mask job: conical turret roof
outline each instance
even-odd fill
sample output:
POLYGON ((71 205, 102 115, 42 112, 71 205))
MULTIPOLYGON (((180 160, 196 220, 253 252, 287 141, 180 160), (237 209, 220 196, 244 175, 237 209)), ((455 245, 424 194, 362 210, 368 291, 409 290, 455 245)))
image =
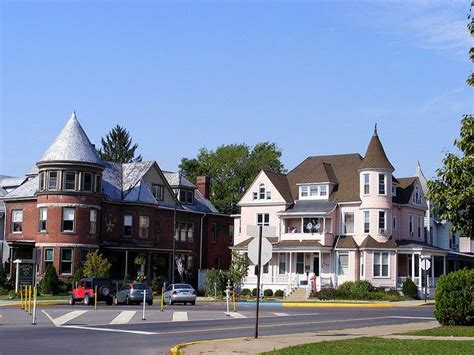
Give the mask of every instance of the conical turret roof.
POLYGON ((98 155, 94 146, 89 140, 78 120, 74 112, 62 130, 51 145, 44 154, 38 164, 49 162, 80 162, 104 166, 102 159, 98 155))
POLYGON ((359 167, 359 169, 385 169, 393 171, 395 170, 390 162, 387 157, 381 142, 378 136, 377 129, 377 125, 375 125, 374 133, 372 137, 368 146, 366 154, 359 167))

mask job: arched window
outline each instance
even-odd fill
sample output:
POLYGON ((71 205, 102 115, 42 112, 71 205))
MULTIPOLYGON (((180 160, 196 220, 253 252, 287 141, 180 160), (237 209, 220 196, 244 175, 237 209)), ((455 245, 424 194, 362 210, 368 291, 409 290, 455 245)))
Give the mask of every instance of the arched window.
POLYGON ((266 190, 265 183, 264 185, 263 183, 259 185, 259 199, 265 199, 266 194, 266 190))

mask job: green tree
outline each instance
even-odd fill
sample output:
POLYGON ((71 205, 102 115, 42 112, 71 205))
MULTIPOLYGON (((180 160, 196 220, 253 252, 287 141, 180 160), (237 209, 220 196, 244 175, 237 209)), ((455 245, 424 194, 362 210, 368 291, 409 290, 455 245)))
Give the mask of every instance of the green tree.
POLYGON ((107 278, 109 275, 109 271, 112 264, 98 252, 98 249, 93 252, 89 252, 86 256, 86 260, 84 263, 83 268, 85 277, 96 277, 107 278))
POLYGON ((0 263, 0 288, 2 288, 6 286, 7 279, 7 275, 6 274, 2 263, 0 263))
MULTIPOLYGON (((458 232, 463 236, 474 239, 474 141, 474 115, 464 115, 461 121, 460 137, 454 141, 454 146, 459 149, 459 154, 448 152, 442 160, 443 166, 436 171, 437 175, 436 179, 428 182, 428 186, 429 190, 428 197, 435 205, 440 218, 452 222, 452 232, 458 232)), ((469 14, 468 18, 469 22, 468 27, 469 32, 474 36, 474 22, 469 14)), ((466 81, 469 86, 474 86, 474 76, 472 72, 466 81)), ((469 53, 472 61, 474 61, 474 48, 471 48, 469 53)), ((471 11, 474 6, 474 1, 471 4, 471 11)))
POLYGON ((210 185, 211 191, 210 200, 220 212, 229 214, 237 212, 237 204, 245 191, 255 178, 259 171, 263 169, 279 173, 285 172, 284 167, 280 160, 282 152, 274 143, 265 142, 255 145, 253 148, 245 144, 237 144, 223 145, 219 147, 214 151, 205 148, 201 148, 196 158, 182 158, 181 163, 179 167, 182 173, 190 180, 194 182, 198 176, 204 175, 210 177, 210 185))
POLYGON ((232 283, 236 288, 240 288, 243 280, 247 275, 248 273, 249 261, 246 254, 241 254, 234 250, 232 252, 232 258, 230 267, 228 271, 228 276, 232 283))
POLYGON ((83 277, 84 279, 84 271, 82 267, 81 267, 77 269, 77 270, 74 274, 72 282, 72 286, 73 288, 76 287, 77 282, 79 282, 83 277))
POLYGON ((136 150, 139 146, 136 144, 132 144, 132 139, 128 131, 123 127, 117 124, 106 136, 101 138, 101 143, 102 147, 97 151, 102 159, 119 163, 128 163, 137 161, 138 162, 142 161, 142 155, 135 156, 136 150))
POLYGON ((59 282, 56 270, 53 264, 50 264, 46 267, 45 274, 41 283, 41 293, 44 294, 52 294, 56 293, 59 285, 59 282))

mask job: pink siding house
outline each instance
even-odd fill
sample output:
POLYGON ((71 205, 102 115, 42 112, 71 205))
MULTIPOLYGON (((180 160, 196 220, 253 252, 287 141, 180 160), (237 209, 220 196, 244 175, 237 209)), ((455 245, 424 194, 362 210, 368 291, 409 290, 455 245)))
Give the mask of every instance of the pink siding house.
MULTIPOLYGON (((269 263, 262 267, 261 283, 264 289, 283 290, 287 294, 300 287, 306 288, 308 295, 311 290, 337 286, 347 281, 367 280, 377 287, 399 289, 407 278, 411 278, 421 290, 422 285, 421 255, 430 257, 432 266, 428 273, 428 287, 432 295, 438 276, 446 272, 446 260, 448 250, 428 244, 425 235, 424 219, 427 208, 422 186, 418 177, 396 178, 393 174, 395 169, 389 161, 375 128, 365 155, 353 154, 310 156, 287 174, 278 174, 267 171, 261 171, 239 202, 241 213, 234 216, 234 250, 245 253, 252 238, 246 234, 248 225, 272 226, 276 228, 275 236, 268 238, 273 246, 273 256, 269 263)), ((250 266, 248 275, 245 279, 243 287, 252 289, 256 287, 257 278, 255 266, 250 266)))

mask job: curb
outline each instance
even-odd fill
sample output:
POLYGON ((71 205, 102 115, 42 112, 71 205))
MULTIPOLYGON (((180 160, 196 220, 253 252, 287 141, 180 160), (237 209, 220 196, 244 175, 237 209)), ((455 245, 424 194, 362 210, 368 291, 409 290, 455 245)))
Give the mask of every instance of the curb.
POLYGON ((282 307, 304 307, 337 308, 392 308, 396 306, 392 305, 393 304, 379 303, 327 303, 282 303, 282 307))
POLYGON ((172 355, 178 355, 182 354, 181 350, 186 347, 191 345, 198 344, 207 343, 211 343, 217 341, 234 340, 241 339, 245 339, 249 337, 235 337, 233 338, 223 338, 204 340, 194 341, 188 342, 184 342, 176 344, 174 347, 170 348, 169 353, 172 355))
MULTIPOLYGON (((66 301, 51 301, 37 302, 37 307, 40 306, 62 305, 67 305, 68 303, 67 299, 66 301)), ((0 308, 3 307, 20 307, 20 302, 13 302, 15 303, 1 304, 0 303, 0 308)))

